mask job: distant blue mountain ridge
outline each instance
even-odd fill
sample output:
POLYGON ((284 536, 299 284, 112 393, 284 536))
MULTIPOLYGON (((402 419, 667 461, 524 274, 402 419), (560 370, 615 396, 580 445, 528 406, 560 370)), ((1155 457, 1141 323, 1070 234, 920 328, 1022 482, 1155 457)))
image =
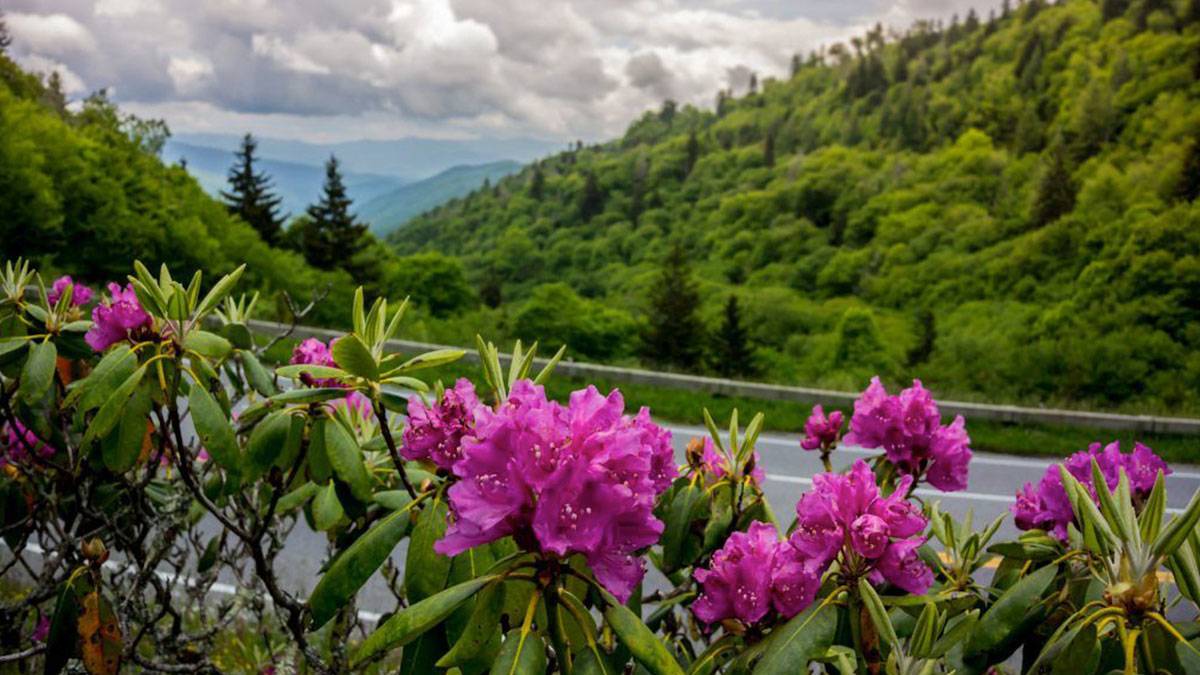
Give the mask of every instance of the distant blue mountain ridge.
MULTIPOLYGON (((381 236, 395 230, 409 218, 476 189, 487 180, 494 181, 519 169, 522 164, 558 148, 558 143, 530 139, 466 141, 410 138, 388 141, 359 141, 323 144, 258 137, 259 169, 270 177, 284 213, 296 218, 318 198, 324 178, 324 163, 332 153, 341 161, 344 179, 357 215, 381 236)), ((167 141, 162 154, 167 163, 185 161, 189 171, 214 196, 228 187, 227 175, 241 137, 229 134, 178 134, 167 141)))

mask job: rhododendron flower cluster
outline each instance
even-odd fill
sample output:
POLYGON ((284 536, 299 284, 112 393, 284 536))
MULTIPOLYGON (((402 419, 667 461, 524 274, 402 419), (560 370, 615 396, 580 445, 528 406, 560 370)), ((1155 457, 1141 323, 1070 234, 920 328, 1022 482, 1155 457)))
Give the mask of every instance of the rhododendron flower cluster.
MULTIPOLYGON (((1090 445, 1087 450, 1074 453, 1064 463, 1067 471, 1086 487, 1095 502, 1098 498, 1090 462, 1095 459, 1109 489, 1117 488, 1121 469, 1126 472, 1136 502, 1140 503, 1152 490, 1159 472, 1168 475, 1172 472, 1168 465, 1148 447, 1136 442, 1132 453, 1123 454, 1117 441, 1104 446, 1098 442, 1090 445)), ((1011 507, 1016 525, 1023 530, 1044 529, 1063 542, 1068 539, 1068 526, 1075 518, 1057 463, 1047 468, 1037 487, 1027 482, 1017 494, 1016 501, 1011 507)))
POLYGON ((0 467, 24 462, 28 460, 31 452, 43 459, 53 456, 57 450, 37 437, 34 432, 18 421, 14 421, 6 425, 0 438, 0 467))
POLYGON ((583 554, 599 582, 624 602, 644 575, 644 561, 633 553, 656 542, 665 526, 652 515, 656 497, 670 485, 676 474, 669 433, 652 423, 646 408, 633 417, 623 415, 624 402, 618 390, 605 397, 592 387, 572 393, 567 407, 547 399, 543 387, 522 379, 513 386, 509 398, 495 410, 477 407, 474 431, 462 437, 461 456, 451 467, 459 480, 447 490, 453 517, 445 537, 435 544, 435 551, 448 556, 509 535, 526 550, 562 556, 583 554))
MULTIPOLYGON (((330 346, 315 338, 307 338, 297 345, 294 349, 289 363, 293 365, 314 365, 330 367, 337 367, 330 351, 330 346)), ((341 385, 336 379, 326 378, 315 378, 304 372, 300 377, 302 383, 311 387, 335 387, 341 385)))
POLYGON ((151 328, 153 324, 150 316, 142 307, 131 284, 127 284, 124 289, 116 283, 108 283, 109 298, 94 308, 92 314, 92 326, 85 335, 86 342, 97 352, 102 352, 112 345, 151 328))
POLYGON ((708 568, 696 570, 693 576, 703 589, 691 608, 699 620, 709 624, 734 618, 748 625, 758 622, 772 609, 784 618, 791 618, 811 604, 820 585, 820 576, 811 565, 806 565, 802 554, 785 540, 781 541, 774 526, 754 521, 747 532, 735 532, 726 541, 722 548, 714 553, 708 568))
POLYGON ((54 281, 52 287, 47 294, 47 298, 50 304, 56 304, 69 286, 73 286, 71 301, 71 305, 77 307, 83 306, 91 302, 94 296, 94 291, 90 288, 80 284, 76 284, 70 276, 64 275, 54 281))
POLYGON ((937 405, 919 380, 914 380, 913 386, 894 396, 888 394, 876 376, 855 403, 850 432, 844 439, 846 443, 869 448, 883 448, 888 460, 904 475, 913 476, 918 482, 923 476, 932 486, 945 491, 957 491, 967 488, 969 462, 972 455, 963 417, 957 416, 950 425, 942 425, 937 405))
POLYGON ((461 377, 453 388, 445 390, 440 400, 428 407, 418 396, 410 397, 407 405, 408 423, 403 433, 404 444, 400 451, 405 460, 431 460, 438 468, 449 471, 462 455, 461 446, 463 437, 473 430, 477 413, 482 406, 470 381, 461 377))
MULTIPOLYGON (((717 451, 711 437, 704 437, 702 441, 698 438, 691 441, 692 445, 702 443, 698 453, 699 461, 699 467, 706 477, 706 483, 710 485, 733 473, 729 460, 724 454, 717 451)), ((765 473, 761 466, 759 454, 755 452, 752 459, 750 471, 748 475, 754 485, 761 485, 765 478, 765 473)), ((693 447, 691 451, 695 454, 697 449, 693 447)))
POLYGON ((805 437, 801 442, 801 446, 804 450, 811 451, 819 449, 826 453, 835 446, 839 438, 843 423, 843 415, 841 411, 835 411, 827 416, 820 404, 814 406, 812 412, 805 425, 805 437))
POLYGON ((917 550, 926 540, 921 536, 928 522, 918 508, 905 497, 913 479, 910 475, 902 477, 893 493, 886 497, 882 496, 869 465, 858 459, 848 474, 824 473, 813 477, 813 490, 802 496, 796 507, 797 525, 790 539, 791 544, 822 573, 836 560, 840 560, 841 574, 851 576, 867 576, 874 584, 884 580, 911 593, 924 594, 933 582, 932 570, 918 557, 917 550))

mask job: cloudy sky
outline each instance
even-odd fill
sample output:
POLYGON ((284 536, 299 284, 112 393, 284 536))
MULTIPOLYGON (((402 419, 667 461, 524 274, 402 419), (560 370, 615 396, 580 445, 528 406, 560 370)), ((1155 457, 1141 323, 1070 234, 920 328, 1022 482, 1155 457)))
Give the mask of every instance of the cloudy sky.
POLYGON ((744 87, 745 73, 785 74, 791 53, 838 41, 878 21, 901 28, 918 18, 948 17, 973 5, 986 15, 987 0, 707 0, 194 0, 4 0, 15 58, 35 71, 58 70, 74 98, 104 87, 129 111, 166 119, 175 132, 254 132, 261 135, 317 141, 418 136, 451 138, 520 137, 599 140, 620 133, 632 118, 666 98, 709 106, 719 87, 744 87))

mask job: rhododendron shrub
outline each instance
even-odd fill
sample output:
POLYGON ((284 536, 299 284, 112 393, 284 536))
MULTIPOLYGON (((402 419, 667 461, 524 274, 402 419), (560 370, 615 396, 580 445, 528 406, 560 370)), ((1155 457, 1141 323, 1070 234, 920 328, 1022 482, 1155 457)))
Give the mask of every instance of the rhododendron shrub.
POLYGON ((622 393, 584 386, 556 401, 545 386, 563 350, 535 372, 536 346, 515 345, 510 357, 479 339, 480 372, 459 371, 447 386, 426 379, 430 368, 451 367, 465 352, 454 348, 410 355, 393 350, 406 305, 354 296, 350 331, 332 340, 302 339, 282 366, 261 360, 280 336, 257 342, 249 329, 257 297, 232 297, 241 270, 206 285, 202 274, 185 283, 140 265, 96 299, 67 277, 47 287, 28 264, 17 262, 0 274, 0 533, 6 546, 2 578, 30 591, 0 602, 0 658, 23 654, 40 671, 254 672, 605 673, 984 672, 1021 654, 1024 672, 1044 673, 1066 653, 1081 672, 1200 672, 1190 625, 1200 602, 1200 499, 1169 509, 1164 479, 1171 471, 1148 447, 1095 446, 1069 457, 1019 493, 1011 515, 1024 532, 1016 541, 993 541, 1007 515, 980 526, 950 516, 920 483, 947 490, 964 487, 971 453, 963 419, 943 423, 936 403, 919 383, 892 396, 874 379, 850 418, 816 405, 799 441, 759 449, 762 414, 743 427, 735 410, 722 429, 702 410, 707 435, 678 441, 644 409, 628 410, 622 393), (766 497, 775 452, 819 452, 825 467, 777 513, 766 497), (285 558, 290 537, 305 529, 329 544, 314 583, 298 583, 285 558), (218 639, 247 620, 270 644, 232 665, 219 659, 218 639), (378 621, 359 621, 363 588, 381 580, 387 610, 378 621), (851 443, 876 450, 873 458, 839 463, 837 447, 851 443), (234 579, 242 590, 234 603, 212 592, 218 579, 234 579))

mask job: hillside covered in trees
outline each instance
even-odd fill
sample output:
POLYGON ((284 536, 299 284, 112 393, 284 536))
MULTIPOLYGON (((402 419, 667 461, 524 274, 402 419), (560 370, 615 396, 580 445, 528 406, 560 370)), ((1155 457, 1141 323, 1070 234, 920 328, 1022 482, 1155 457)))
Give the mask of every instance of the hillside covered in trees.
POLYGON ((427 337, 463 341, 481 327, 569 343, 576 355, 626 362, 668 363, 691 371, 730 372, 783 382, 854 388, 877 371, 895 382, 916 376, 944 394, 998 401, 1078 405, 1142 411, 1200 411, 1200 26, 1200 4, 1194 0, 1069 0, 1052 6, 1036 0, 941 24, 921 23, 898 35, 878 28, 851 43, 794 59, 790 78, 752 83, 744 96, 722 91, 712 112, 668 102, 637 120, 621 139, 548 157, 489 187, 415 218, 389 240, 400 253, 448 254, 461 260, 483 304, 465 303, 424 324, 427 337))

